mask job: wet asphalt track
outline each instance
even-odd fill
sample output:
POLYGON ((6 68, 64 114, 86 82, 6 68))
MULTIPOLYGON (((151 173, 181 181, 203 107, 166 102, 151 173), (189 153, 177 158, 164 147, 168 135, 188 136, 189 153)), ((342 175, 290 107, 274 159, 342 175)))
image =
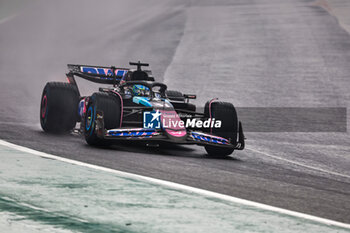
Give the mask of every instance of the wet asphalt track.
MULTIPOLYGON (((292 0, 228 1, 147 1, 135 0, 118 3, 114 1, 36 1, 24 7, 11 8, 1 19, 0 30, 0 118, 0 138, 45 152, 90 163, 167 180, 339 221, 350 223, 350 133, 247 133, 247 150, 235 152, 232 159, 222 160, 206 158, 204 148, 193 146, 173 146, 156 149, 139 146, 119 145, 109 149, 99 149, 88 147, 81 138, 75 135, 57 136, 44 134, 38 125, 40 94, 46 82, 52 80, 65 80, 66 63, 76 63, 126 66, 129 60, 148 61, 157 80, 164 80, 170 88, 198 94, 197 104, 203 105, 206 100, 216 97, 232 102, 239 107, 349 107, 350 93, 350 37, 338 24, 337 20, 311 1, 292 0)), ((87 82, 80 82, 83 92, 93 91, 87 82)), ((8 8, 8 3, 0 1, 2 10, 8 8)))

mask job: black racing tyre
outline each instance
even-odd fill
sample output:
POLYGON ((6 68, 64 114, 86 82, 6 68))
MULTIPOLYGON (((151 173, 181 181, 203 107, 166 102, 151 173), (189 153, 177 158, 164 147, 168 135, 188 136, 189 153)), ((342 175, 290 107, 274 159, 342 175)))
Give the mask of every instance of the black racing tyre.
POLYGON ((185 99, 182 93, 178 91, 172 90, 166 90, 166 93, 165 91, 167 98, 168 96, 169 100, 178 101, 185 101, 185 99))
POLYGON ((186 106, 186 110, 194 112, 196 111, 196 105, 189 103, 187 103, 186 106))
POLYGON ((185 98, 183 94, 181 92, 172 90, 166 90, 166 95, 169 99, 171 101, 180 101, 184 103, 172 103, 176 110, 177 108, 179 109, 186 110, 194 112, 196 111, 196 106, 193 104, 189 103, 185 103, 185 98))
POLYGON ((104 122, 104 128, 108 130, 108 129, 119 128, 120 126, 121 114, 121 102, 120 98, 107 93, 101 92, 95 92, 89 99, 89 100, 85 116, 84 115, 83 126, 85 139, 88 144, 94 146, 105 146, 109 145, 111 141, 103 139, 98 137, 95 131, 96 117, 97 111, 103 112, 104 122))
MULTIPOLYGON (((221 120, 221 128, 212 128, 211 132, 215 135, 228 139, 233 145, 236 145, 238 128, 238 119, 237 114, 235 108, 231 103, 215 101, 211 105, 209 110, 209 101, 206 103, 204 112, 206 118, 209 118, 210 116, 216 120, 221 120), (209 111, 212 113, 210 115, 209 111)), ((213 157, 224 157, 230 155, 235 150, 232 148, 224 148, 216 146, 206 145, 205 148, 208 154, 213 157)), ((210 129, 207 131, 210 132, 210 129)))
POLYGON ((48 82, 44 88, 42 95, 41 101, 40 114, 40 121, 42 129, 46 132, 53 133, 64 133, 68 132, 74 128, 78 119, 78 114, 79 94, 78 90, 76 86, 68 83, 58 82, 48 82))

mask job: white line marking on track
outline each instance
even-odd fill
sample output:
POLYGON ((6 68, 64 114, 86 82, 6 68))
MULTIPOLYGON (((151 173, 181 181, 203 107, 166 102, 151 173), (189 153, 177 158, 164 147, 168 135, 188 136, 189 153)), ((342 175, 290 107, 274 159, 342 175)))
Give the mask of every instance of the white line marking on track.
POLYGON ((219 199, 239 204, 250 206, 261 209, 275 212, 291 216, 305 219, 328 225, 340 227, 350 229, 350 224, 340 222, 315 216, 302 213, 285 209, 264 204, 243 199, 210 191, 192 187, 168 181, 158 179, 135 174, 120 171, 108 168, 90 164, 57 156, 38 151, 28 148, 11 143, 5 141, 0 139, 0 145, 6 146, 13 149, 27 153, 68 163, 72 164, 86 167, 107 172, 113 173, 123 177, 131 178, 141 180, 168 187, 174 189, 181 190, 205 196, 219 199))
POLYGON ((336 172, 331 171, 316 167, 308 165, 295 161, 272 155, 268 153, 260 151, 256 149, 249 148, 245 148, 248 150, 253 151, 253 152, 262 154, 268 157, 283 161, 289 163, 299 166, 324 173, 333 174, 331 175, 339 176, 350 179, 350 176, 345 174, 343 174, 336 172))

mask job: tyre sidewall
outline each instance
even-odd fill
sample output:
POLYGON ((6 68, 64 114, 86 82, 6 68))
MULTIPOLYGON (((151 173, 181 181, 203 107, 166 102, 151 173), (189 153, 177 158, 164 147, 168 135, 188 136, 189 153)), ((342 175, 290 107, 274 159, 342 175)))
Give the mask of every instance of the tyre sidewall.
POLYGON ((97 112, 102 112, 104 117, 104 123, 105 129, 119 128, 120 124, 120 100, 113 96, 105 93, 98 92, 89 97, 87 109, 83 121, 82 120, 84 135, 86 140, 88 144, 96 146, 105 146, 110 144, 110 141, 98 137, 96 133, 96 122, 97 112))

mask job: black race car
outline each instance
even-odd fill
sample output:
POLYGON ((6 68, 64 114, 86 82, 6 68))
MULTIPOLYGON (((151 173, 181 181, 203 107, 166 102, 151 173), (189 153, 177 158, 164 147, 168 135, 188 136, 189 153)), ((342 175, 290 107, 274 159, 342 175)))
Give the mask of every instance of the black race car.
POLYGON ((166 85, 155 81, 150 70, 142 70, 141 66, 148 66, 148 64, 130 62, 130 65, 136 65, 137 69, 81 65, 68 65, 69 72, 66 74, 68 82, 48 82, 44 88, 42 95, 40 113, 40 122, 44 132, 55 133, 64 133, 72 131, 76 127, 76 123, 80 122, 79 132, 83 134, 88 144, 94 146, 106 146, 118 140, 142 140, 149 144, 156 144, 164 141, 179 144, 195 144, 204 146, 209 155, 219 157, 230 155, 236 149, 241 151, 244 147, 244 136, 241 122, 238 120, 235 108, 231 103, 221 102, 216 99, 211 100, 206 103, 202 112, 197 112, 195 105, 189 103, 189 99, 195 99, 197 95, 189 94, 182 94, 181 92, 168 90, 166 85), (90 96, 81 96, 74 77, 79 77, 96 83, 109 84, 111 87, 102 87, 90 96))

